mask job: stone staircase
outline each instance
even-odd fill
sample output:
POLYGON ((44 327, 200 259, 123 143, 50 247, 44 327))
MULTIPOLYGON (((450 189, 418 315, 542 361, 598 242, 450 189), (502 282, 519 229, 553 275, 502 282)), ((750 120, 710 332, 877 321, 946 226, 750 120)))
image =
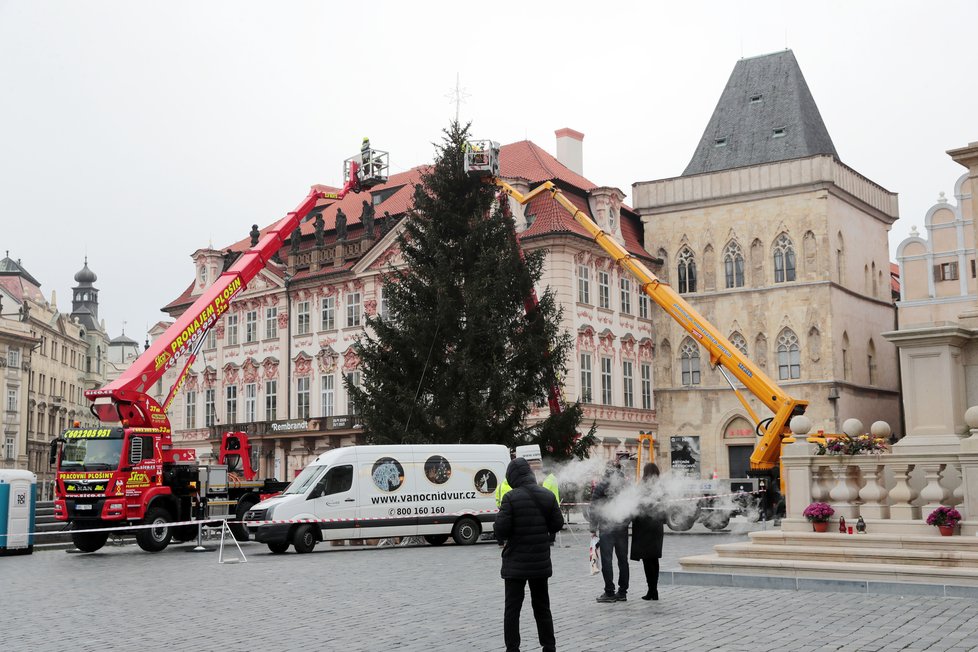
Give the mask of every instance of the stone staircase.
POLYGON ((716 545, 713 554, 683 557, 679 561, 684 572, 732 575, 912 583, 978 587, 978 537, 957 536, 943 537, 935 532, 929 535, 815 533, 774 531, 749 532, 749 542, 716 545))

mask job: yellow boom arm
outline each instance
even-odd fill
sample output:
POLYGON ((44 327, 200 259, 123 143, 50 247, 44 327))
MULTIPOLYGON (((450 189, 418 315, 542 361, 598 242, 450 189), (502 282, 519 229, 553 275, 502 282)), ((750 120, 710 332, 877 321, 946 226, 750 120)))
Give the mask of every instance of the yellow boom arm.
POLYGON ((502 180, 492 176, 492 181, 522 206, 546 191, 585 228, 596 243, 612 257, 617 265, 631 273, 639 282, 641 289, 701 344, 709 353, 711 365, 718 368, 754 422, 761 439, 750 457, 751 468, 762 470, 772 469, 779 464, 782 439, 791 436, 788 424, 792 416, 803 413, 808 403, 788 396, 760 369, 756 366, 723 336, 669 285, 661 281, 642 263, 628 253, 626 249, 600 228, 589 216, 572 204, 552 182, 546 182, 524 195, 502 180), (728 377, 729 372, 749 391, 774 413, 769 419, 760 420, 743 395, 728 377))

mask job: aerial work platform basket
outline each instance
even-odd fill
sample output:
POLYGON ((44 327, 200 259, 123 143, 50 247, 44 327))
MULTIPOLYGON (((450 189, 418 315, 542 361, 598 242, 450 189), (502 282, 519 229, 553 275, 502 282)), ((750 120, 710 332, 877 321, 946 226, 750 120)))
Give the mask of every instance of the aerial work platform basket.
POLYGON ((356 165, 356 176, 359 182, 360 189, 368 189, 387 182, 389 175, 389 152, 372 149, 368 149, 353 157, 344 160, 344 179, 351 179, 351 166, 356 165))
POLYGON ((495 177, 499 176, 499 160, 500 146, 498 142, 487 140, 474 140, 466 143, 464 166, 466 173, 476 176, 488 176, 495 177))

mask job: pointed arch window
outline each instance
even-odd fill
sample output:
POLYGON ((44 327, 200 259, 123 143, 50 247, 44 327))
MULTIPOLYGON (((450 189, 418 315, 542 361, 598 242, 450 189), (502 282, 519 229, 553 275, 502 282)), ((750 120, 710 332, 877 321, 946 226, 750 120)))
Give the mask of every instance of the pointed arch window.
POLYGON ((685 386, 700 385, 700 361, 699 348, 691 339, 687 338, 683 343, 680 351, 681 355, 682 385, 685 386))
POLYGON ((795 254, 792 242, 786 234, 781 234, 775 242, 774 251, 775 283, 796 281, 796 261, 795 254))
POLYGON ((735 331, 730 335, 729 340, 744 356, 748 356, 747 345, 747 341, 741 333, 735 331))
POLYGON ((688 293, 692 293, 696 291, 696 269, 695 258, 692 251, 688 247, 684 247, 680 252, 677 259, 678 279, 678 290, 680 294, 688 293))
POLYGON ((736 242, 732 241, 724 248, 724 264, 726 283, 725 288, 744 287, 744 256, 741 247, 736 242))
POLYGON ((869 383, 871 385, 875 385, 877 381, 876 364, 876 353, 874 341, 870 338, 867 349, 867 360, 869 383))
POLYGON ((800 378, 800 349, 798 339, 794 332, 789 329, 784 329, 778 337, 777 346, 779 377, 780 380, 796 379, 800 378))

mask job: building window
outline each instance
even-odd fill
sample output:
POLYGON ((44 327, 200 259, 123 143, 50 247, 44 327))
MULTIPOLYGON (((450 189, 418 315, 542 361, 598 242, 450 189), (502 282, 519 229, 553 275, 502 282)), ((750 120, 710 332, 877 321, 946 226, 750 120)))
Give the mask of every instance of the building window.
POLYGON ((238 319, 237 315, 228 315, 226 325, 226 333, 227 337, 226 341, 226 345, 238 345, 238 319))
POLYGON ((639 317, 643 319, 649 319, 650 304, 650 300, 643 290, 640 290, 639 297, 639 317))
MULTIPOLYGON (((212 328, 207 334, 205 342, 205 349, 215 349, 217 346, 216 329, 212 328)), ((90 366, 90 357, 89 359, 89 368, 90 366)))
POLYGON ((696 291, 696 269, 695 260, 692 252, 688 247, 684 247, 677 258, 678 284, 678 290, 679 294, 692 293, 696 291))
POLYGON ((959 276, 958 267, 958 262, 949 262, 935 265, 935 278, 938 281, 953 280, 958 280, 959 276))
POLYGON ((624 406, 629 408, 634 407, 633 384, 633 363, 630 361, 623 361, 623 394, 624 406))
POLYGON ((786 127, 777 127, 772 130, 772 138, 783 138, 786 134, 786 127))
POLYGON ((244 417, 244 421, 248 423, 254 423, 257 419, 256 412, 257 386, 253 382, 244 386, 244 408, 245 412, 244 417))
POLYGON ((755 94, 750 97, 750 104, 758 104, 762 102, 762 97, 764 97, 760 94, 755 94))
POLYGON ((743 253, 739 245, 735 242, 731 242, 725 247, 724 254, 724 263, 726 283, 726 288, 744 287, 744 258, 743 253))
POLYGON ((210 427, 214 425, 216 421, 215 394, 216 390, 215 389, 207 389, 205 392, 205 427, 210 427))
POLYGON ((196 428, 196 392, 192 391, 188 391, 185 395, 185 423, 184 425, 186 429, 192 429, 196 428))
POLYGON ((320 330, 335 330, 335 297, 331 296, 321 298, 321 325, 320 330))
POLYGON ((607 405, 612 405, 612 362, 611 358, 601 357, 601 378, 602 400, 602 404, 607 405))
POLYGON ((256 342, 258 338, 257 327, 257 310, 246 312, 245 319, 245 342, 248 343, 256 342))
POLYGON ((580 359, 581 395, 580 400, 589 404, 592 400, 592 371, 591 358, 590 354, 581 354, 580 359))
POLYGON ((777 283, 794 281, 796 277, 795 255, 792 243, 789 237, 785 234, 781 234, 776 241, 774 253, 775 281, 777 283))
POLYGON ((384 288, 380 287, 378 291, 378 310, 380 318, 385 321, 389 319, 388 304, 386 294, 387 294, 384 288))
MULTIPOLYGON (((352 371, 347 374, 347 380, 350 387, 360 388, 361 376, 361 371, 352 371)), ((349 391, 347 397, 347 414, 353 415, 357 414, 355 403, 353 397, 353 392, 349 391)))
POLYGON ((310 333, 310 301, 302 301, 297 303, 297 310, 296 335, 305 335, 310 333))
POLYGON ((226 386, 226 424, 237 423, 237 386, 233 385, 226 386))
POLYGON ((322 391, 321 396, 322 416, 334 416, 335 397, 334 382, 334 375, 323 375, 321 378, 321 387, 322 391))
POLYGON ((277 337, 277 307, 266 308, 265 325, 265 337, 269 339, 277 337))
POLYGON ((625 314, 631 314, 631 281, 627 278, 620 278, 620 285, 621 312, 625 314))
POLYGON ((698 346, 687 338, 683 343, 681 347, 681 369, 682 377, 681 381, 683 386, 691 386, 700 384, 700 358, 698 346))
POLYGON ((297 379, 297 417, 301 419, 309 419, 310 385, 310 379, 307 377, 297 379))
POLYGON ((353 327, 360 326, 361 318, 361 296, 359 292, 348 293, 346 299, 347 321, 347 327, 353 327))
POLYGON ((19 348, 13 347, 8 347, 8 366, 15 369, 20 367, 20 355, 19 348))
POLYGON ((277 380, 267 380, 265 383, 265 421, 275 421, 277 417, 277 380))
POLYGON ((6 407, 7 411, 13 412, 17 411, 18 403, 18 390, 15 388, 8 388, 7 393, 7 403, 6 407))
POLYGON ((747 350, 747 344, 746 340, 743 335, 736 331, 730 335, 729 339, 731 343, 736 348, 746 357, 748 355, 747 350))
POLYGON ((610 280, 609 273, 605 271, 598 271, 597 274, 599 295, 598 308, 610 309, 610 280))
POLYGON ((646 410, 651 410, 652 408, 651 370, 651 365, 648 363, 642 363, 640 368, 641 378, 641 386, 642 408, 646 410))
POLYGON ((721 147, 725 147, 727 144, 727 139, 726 137, 722 137, 720 138, 716 138, 714 142, 715 147, 719 148, 721 147))
POLYGON ((867 361, 869 381, 870 386, 876 384, 877 379, 875 355, 875 345, 872 339, 868 343, 867 361))
POLYGON ((800 350, 797 337, 791 330, 786 329, 778 336, 777 346, 779 373, 779 380, 796 379, 800 378, 800 350))
POLYGON ((578 302, 584 304, 590 304, 590 289, 589 268, 585 265, 578 265, 578 302))
POLYGON ((16 455, 15 444, 15 437, 12 435, 7 435, 5 438, 5 457, 7 460, 11 460, 15 459, 16 455))

